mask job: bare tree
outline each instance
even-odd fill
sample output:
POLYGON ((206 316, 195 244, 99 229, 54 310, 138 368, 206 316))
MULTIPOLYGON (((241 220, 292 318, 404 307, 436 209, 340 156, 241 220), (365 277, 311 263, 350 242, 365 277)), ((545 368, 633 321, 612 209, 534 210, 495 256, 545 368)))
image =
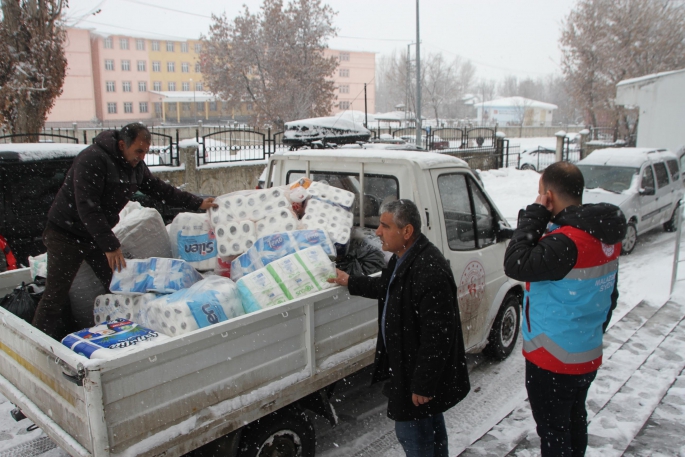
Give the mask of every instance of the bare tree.
POLYGON ((579 0, 578 4, 565 20, 560 43, 562 54, 562 69, 567 81, 570 94, 585 112, 587 121, 594 126, 598 126, 602 113, 611 122, 618 123, 620 111, 614 104, 617 83, 625 79, 663 71, 679 69, 685 66, 685 8, 681 2, 665 0, 579 0))
MULTIPOLYGON (((48 113, 54 104, 55 99, 61 94, 67 65, 64 49, 65 33, 62 21, 62 11, 67 5, 67 0, 2 0, 2 20, 0 24, 0 90, 0 117, 3 125, 12 133, 37 133, 41 131, 48 113)), ((37 136, 22 137, 22 141, 37 141, 37 136)))
POLYGON ((229 107, 240 109, 243 104, 252 102, 255 123, 267 122, 280 127, 287 121, 330 114, 335 98, 333 82, 330 78, 338 66, 338 59, 333 57, 326 58, 323 53, 327 46, 327 40, 337 34, 332 20, 335 14, 329 6, 321 4, 321 0, 292 0, 285 8, 282 0, 264 0, 259 12, 253 15, 245 5, 243 14, 230 21, 225 15, 213 17, 208 36, 203 37, 202 70, 210 90, 226 101, 229 107))
POLYGON ((440 123, 440 115, 442 108, 462 95, 463 91, 459 84, 459 68, 461 64, 460 59, 457 58, 451 62, 447 62, 441 54, 429 54, 425 62, 425 74, 422 91, 425 102, 433 112, 438 126, 440 123))

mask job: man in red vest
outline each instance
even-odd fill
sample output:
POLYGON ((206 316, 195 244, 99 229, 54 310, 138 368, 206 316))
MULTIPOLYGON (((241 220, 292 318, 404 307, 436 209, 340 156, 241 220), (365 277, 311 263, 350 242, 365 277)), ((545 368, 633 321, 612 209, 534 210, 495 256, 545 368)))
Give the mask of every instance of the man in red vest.
POLYGON ((0 234, 0 272, 17 269, 17 264, 16 259, 10 248, 10 247, 5 238, 0 234))

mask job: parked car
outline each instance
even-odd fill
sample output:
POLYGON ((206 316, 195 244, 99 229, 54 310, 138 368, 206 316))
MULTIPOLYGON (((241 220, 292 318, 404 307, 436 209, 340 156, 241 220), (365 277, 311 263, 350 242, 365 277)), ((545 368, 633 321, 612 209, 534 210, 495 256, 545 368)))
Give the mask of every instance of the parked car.
POLYGON ((537 148, 529 150, 523 150, 520 155, 519 169, 524 170, 542 171, 551 164, 555 162, 556 158, 555 159, 556 150, 548 147, 538 146, 537 148))
POLYGON ((586 158, 577 163, 585 179, 585 188, 583 196, 583 203, 607 202, 619 206, 624 213, 628 222, 627 230, 622 249, 622 254, 629 254, 635 248, 637 237, 659 226, 663 226, 666 231, 675 231, 676 209, 680 206, 683 195, 683 175, 676 155, 664 149, 634 148, 608 148, 594 151, 586 158))
MULTIPOLYGON (((429 149, 435 150, 439 150, 448 149, 450 146, 449 141, 443 139, 437 135, 433 135, 431 143, 432 147, 429 149)), ((400 138, 408 143, 415 144, 416 142, 416 135, 402 135, 400 138)), ((422 143, 425 148, 429 137, 431 136, 429 134, 425 134, 422 138, 422 143)))

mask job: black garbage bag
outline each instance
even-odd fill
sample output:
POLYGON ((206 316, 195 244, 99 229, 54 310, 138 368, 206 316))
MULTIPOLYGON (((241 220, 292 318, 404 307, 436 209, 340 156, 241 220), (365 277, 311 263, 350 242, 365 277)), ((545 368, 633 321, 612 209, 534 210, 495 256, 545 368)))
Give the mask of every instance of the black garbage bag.
POLYGON ((36 303, 31 295, 31 286, 24 283, 18 287, 4 297, 0 303, 3 308, 30 323, 32 322, 36 309, 36 303))
POLYGON ((382 270, 386 265, 385 258, 383 252, 363 239, 359 239, 353 238, 350 242, 349 248, 346 255, 342 259, 337 262, 337 268, 351 275, 369 275, 382 270))

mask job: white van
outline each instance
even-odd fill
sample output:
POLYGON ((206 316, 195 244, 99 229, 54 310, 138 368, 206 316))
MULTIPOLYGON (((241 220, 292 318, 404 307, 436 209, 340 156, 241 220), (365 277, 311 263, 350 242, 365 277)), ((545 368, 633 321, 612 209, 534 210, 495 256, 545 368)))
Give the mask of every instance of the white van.
POLYGON ((585 179, 585 188, 583 196, 583 203, 592 203, 607 202, 619 206, 624 213, 628 222, 626 236, 623 242, 622 254, 629 254, 635 248, 637 236, 661 225, 667 231, 675 231, 675 210, 679 207, 683 192, 683 178, 677 156, 666 149, 634 148, 608 148, 594 151, 586 158, 577 163, 585 179))

